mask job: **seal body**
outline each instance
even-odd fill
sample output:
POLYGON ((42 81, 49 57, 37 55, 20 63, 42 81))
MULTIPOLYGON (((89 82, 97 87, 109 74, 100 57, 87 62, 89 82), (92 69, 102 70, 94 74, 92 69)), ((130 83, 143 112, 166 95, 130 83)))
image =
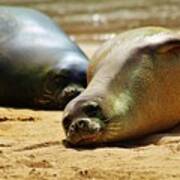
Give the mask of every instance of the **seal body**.
POLYGON ((67 102, 79 94, 83 90, 86 85, 86 72, 88 64, 88 59, 76 44, 70 40, 68 36, 47 16, 35 10, 24 8, 0 7, 0 105, 29 107, 28 106, 41 108, 56 109, 63 109, 67 102))
POLYGON ((88 87, 82 94, 73 100, 66 106, 63 121, 63 125, 66 136, 66 140, 72 144, 77 145, 93 144, 106 143, 140 137, 147 134, 167 129, 172 127, 180 122, 180 36, 174 32, 164 28, 158 27, 145 27, 124 32, 113 39, 105 43, 95 54, 89 67, 88 74, 88 87))

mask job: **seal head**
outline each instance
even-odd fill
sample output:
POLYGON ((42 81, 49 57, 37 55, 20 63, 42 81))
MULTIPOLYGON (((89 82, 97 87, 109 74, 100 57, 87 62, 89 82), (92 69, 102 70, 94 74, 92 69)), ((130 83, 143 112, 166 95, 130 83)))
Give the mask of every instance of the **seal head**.
POLYGON ((91 142, 96 142, 101 135, 102 137, 102 133, 105 127, 106 122, 106 118, 102 112, 102 110, 97 101, 89 100, 90 101, 86 100, 87 101, 83 101, 73 104, 70 105, 71 107, 67 107, 66 112, 64 112, 63 125, 67 137, 67 141, 68 141, 72 144, 87 144, 91 142), (71 106, 76 106, 76 111, 70 113, 67 113, 68 109, 73 107, 71 106))
MULTIPOLYGON (((36 100, 36 104, 40 104, 45 107, 46 106, 49 108, 54 108, 63 109, 68 102, 80 94, 84 89, 87 85, 86 78, 86 71, 88 64, 88 62, 83 55, 72 52, 68 52, 64 57, 61 57, 60 63, 59 63, 54 67, 47 73, 45 82, 42 91, 39 96, 40 97, 36 100)), ((63 55, 63 53, 60 54, 63 55)))

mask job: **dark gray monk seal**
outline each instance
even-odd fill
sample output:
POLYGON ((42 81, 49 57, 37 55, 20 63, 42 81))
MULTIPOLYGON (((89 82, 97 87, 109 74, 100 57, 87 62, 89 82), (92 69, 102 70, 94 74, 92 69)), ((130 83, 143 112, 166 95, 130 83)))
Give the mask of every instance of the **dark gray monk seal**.
POLYGON ((66 139, 70 144, 78 145, 106 143, 135 138, 151 133, 163 130, 170 128, 180 122, 180 35, 164 28, 152 27, 147 27, 128 31, 119 35, 102 46, 93 57, 89 67, 88 76, 88 87, 83 93, 68 104, 65 109, 63 121, 63 125, 66 135, 66 139))
POLYGON ((47 16, 35 10, 24 8, 0 7, 0 105, 29 107, 28 106, 41 108, 56 109, 62 109, 68 102, 82 91, 86 85, 86 72, 88 64, 87 58, 77 45, 71 41, 67 35, 47 16))

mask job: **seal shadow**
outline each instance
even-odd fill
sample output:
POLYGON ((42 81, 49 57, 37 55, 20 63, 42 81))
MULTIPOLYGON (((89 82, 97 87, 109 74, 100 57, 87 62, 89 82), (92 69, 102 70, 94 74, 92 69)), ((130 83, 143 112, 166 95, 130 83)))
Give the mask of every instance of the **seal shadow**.
POLYGON ((176 143, 180 142, 180 122, 179 124, 169 129, 161 131, 157 133, 150 134, 139 138, 117 142, 95 144, 83 145, 73 145, 68 142, 64 139, 62 142, 63 145, 67 148, 71 148, 75 149, 79 151, 95 149, 102 148, 108 148, 112 147, 121 148, 136 148, 151 145, 159 145, 176 143))

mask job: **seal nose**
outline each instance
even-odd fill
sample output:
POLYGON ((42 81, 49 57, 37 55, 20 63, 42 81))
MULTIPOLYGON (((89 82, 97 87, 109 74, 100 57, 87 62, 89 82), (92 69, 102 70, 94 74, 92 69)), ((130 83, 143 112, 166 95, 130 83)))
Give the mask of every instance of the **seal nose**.
POLYGON ((73 122, 70 126, 68 132, 70 137, 71 136, 72 136, 76 134, 83 135, 92 134, 97 132, 101 129, 101 125, 95 121, 92 120, 88 118, 81 118, 83 119, 79 119, 73 122))
POLYGON ((69 133, 74 134, 74 133, 78 133, 89 129, 89 125, 90 123, 88 119, 80 119, 78 120, 74 122, 73 122, 69 128, 69 133))

